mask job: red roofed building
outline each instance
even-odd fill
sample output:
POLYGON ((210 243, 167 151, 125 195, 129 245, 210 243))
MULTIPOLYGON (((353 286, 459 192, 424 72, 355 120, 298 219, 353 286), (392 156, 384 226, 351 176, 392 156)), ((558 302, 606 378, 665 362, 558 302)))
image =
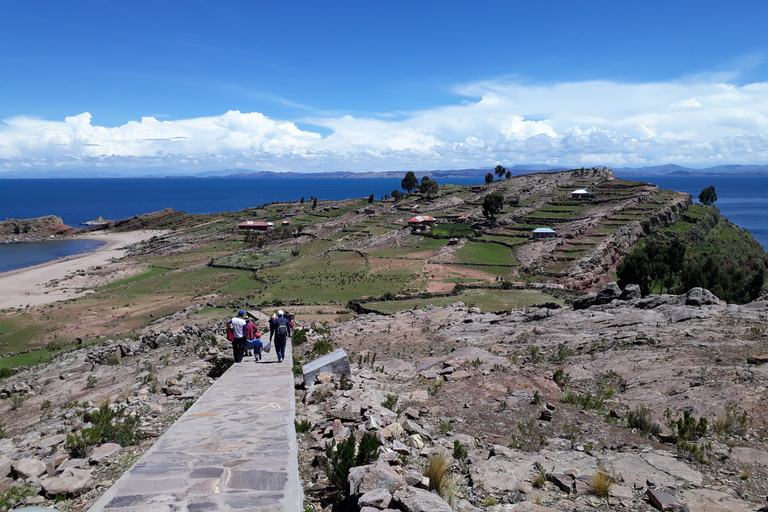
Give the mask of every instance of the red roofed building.
POLYGON ((412 218, 407 221, 408 225, 414 226, 415 225, 433 225, 437 222, 433 217, 427 216, 417 216, 412 218))

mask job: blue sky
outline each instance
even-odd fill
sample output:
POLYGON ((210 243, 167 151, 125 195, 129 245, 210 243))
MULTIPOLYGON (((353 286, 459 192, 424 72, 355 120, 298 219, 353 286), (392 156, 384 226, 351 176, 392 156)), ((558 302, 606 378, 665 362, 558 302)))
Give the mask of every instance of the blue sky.
POLYGON ((182 172, 233 169, 310 171, 427 170, 521 164, 639 166, 673 163, 692 167, 768 163, 768 3, 761 1, 732 2, 692 1, 668 2, 478 1, 296 2, 56 1, 0 2, 0 173, 11 171, 114 169, 141 174, 159 169, 182 172))

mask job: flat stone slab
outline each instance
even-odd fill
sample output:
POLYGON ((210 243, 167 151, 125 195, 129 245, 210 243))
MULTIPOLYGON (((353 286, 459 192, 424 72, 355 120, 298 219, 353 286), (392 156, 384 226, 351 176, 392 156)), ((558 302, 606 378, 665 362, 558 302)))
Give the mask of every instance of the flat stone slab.
POLYGON ((243 363, 235 364, 208 389, 158 440, 88 511, 136 512, 150 510, 201 511, 244 511, 294 512, 303 508, 303 492, 298 472, 297 445, 294 426, 295 402, 291 352, 289 348, 284 363, 277 363, 275 352, 268 354, 258 363, 247 356, 243 363))
POLYGON ((351 376, 351 372, 348 357, 346 353, 343 349, 339 349, 315 360, 303 366, 303 371, 304 385, 308 386, 314 383, 318 375, 323 372, 328 372, 332 373, 339 379, 344 375, 351 376))

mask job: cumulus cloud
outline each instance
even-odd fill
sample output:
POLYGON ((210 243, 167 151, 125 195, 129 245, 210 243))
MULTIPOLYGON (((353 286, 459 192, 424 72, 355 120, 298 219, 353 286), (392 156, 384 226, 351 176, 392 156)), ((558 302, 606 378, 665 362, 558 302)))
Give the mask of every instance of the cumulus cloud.
POLYGON ((768 162, 768 82, 738 85, 720 82, 714 78, 698 77, 687 81, 633 84, 604 81, 567 82, 549 85, 531 85, 508 81, 483 81, 455 87, 460 100, 451 105, 414 112, 385 113, 367 118, 350 116, 276 120, 257 112, 245 113, 234 110, 218 116, 162 121, 150 116, 112 128, 93 126, 89 112, 54 121, 23 117, 6 118, 0 125, 0 169, 70 167, 177 168, 184 171, 232 168, 303 171, 346 170, 350 171, 478 167, 502 162, 506 165, 523 164, 640 166, 673 163, 698 167, 726 163, 756 164, 768 162), (325 127, 333 132, 327 137, 297 127, 295 121, 325 127))

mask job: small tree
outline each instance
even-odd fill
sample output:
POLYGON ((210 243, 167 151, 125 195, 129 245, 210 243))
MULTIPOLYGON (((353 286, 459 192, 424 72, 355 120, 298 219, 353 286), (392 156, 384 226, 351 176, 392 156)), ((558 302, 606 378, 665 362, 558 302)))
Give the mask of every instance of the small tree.
POLYGON ((488 185, 493 182, 494 178, 492 173, 489 172, 485 177, 485 183, 488 185))
POLYGON ((511 171, 507 170, 505 175, 505 179, 509 179, 513 176, 512 175, 511 171))
POLYGON ((368 202, 369 204, 374 202, 374 194, 371 194, 368 199, 368 202))
POLYGON ((699 201, 704 205, 712 205, 718 200, 714 185, 703 189, 699 195, 699 201))
POLYGON ((506 172, 506 169, 501 165, 497 165, 494 170, 495 174, 497 175, 499 179, 503 178, 506 172))
POLYGON ((312 197, 312 208, 313 210, 316 209, 317 205, 317 197, 312 197))
POLYGON ((391 195, 395 202, 399 202, 403 198, 403 194, 398 189, 394 189, 391 194, 391 195))
POLYGON ((426 176, 424 176, 420 185, 419 190, 422 194, 425 194, 428 198, 438 193, 439 187, 438 183, 435 181, 430 179, 426 176))
POLYGON ((491 221, 495 223, 495 216, 502 211, 503 207, 504 195, 500 192, 494 192, 487 195, 484 199, 482 207, 483 215, 491 221))
POLYGON ((416 177, 415 173, 411 171, 408 171, 405 176, 401 182, 401 188, 409 193, 416 189, 419 185, 418 179, 416 177))

